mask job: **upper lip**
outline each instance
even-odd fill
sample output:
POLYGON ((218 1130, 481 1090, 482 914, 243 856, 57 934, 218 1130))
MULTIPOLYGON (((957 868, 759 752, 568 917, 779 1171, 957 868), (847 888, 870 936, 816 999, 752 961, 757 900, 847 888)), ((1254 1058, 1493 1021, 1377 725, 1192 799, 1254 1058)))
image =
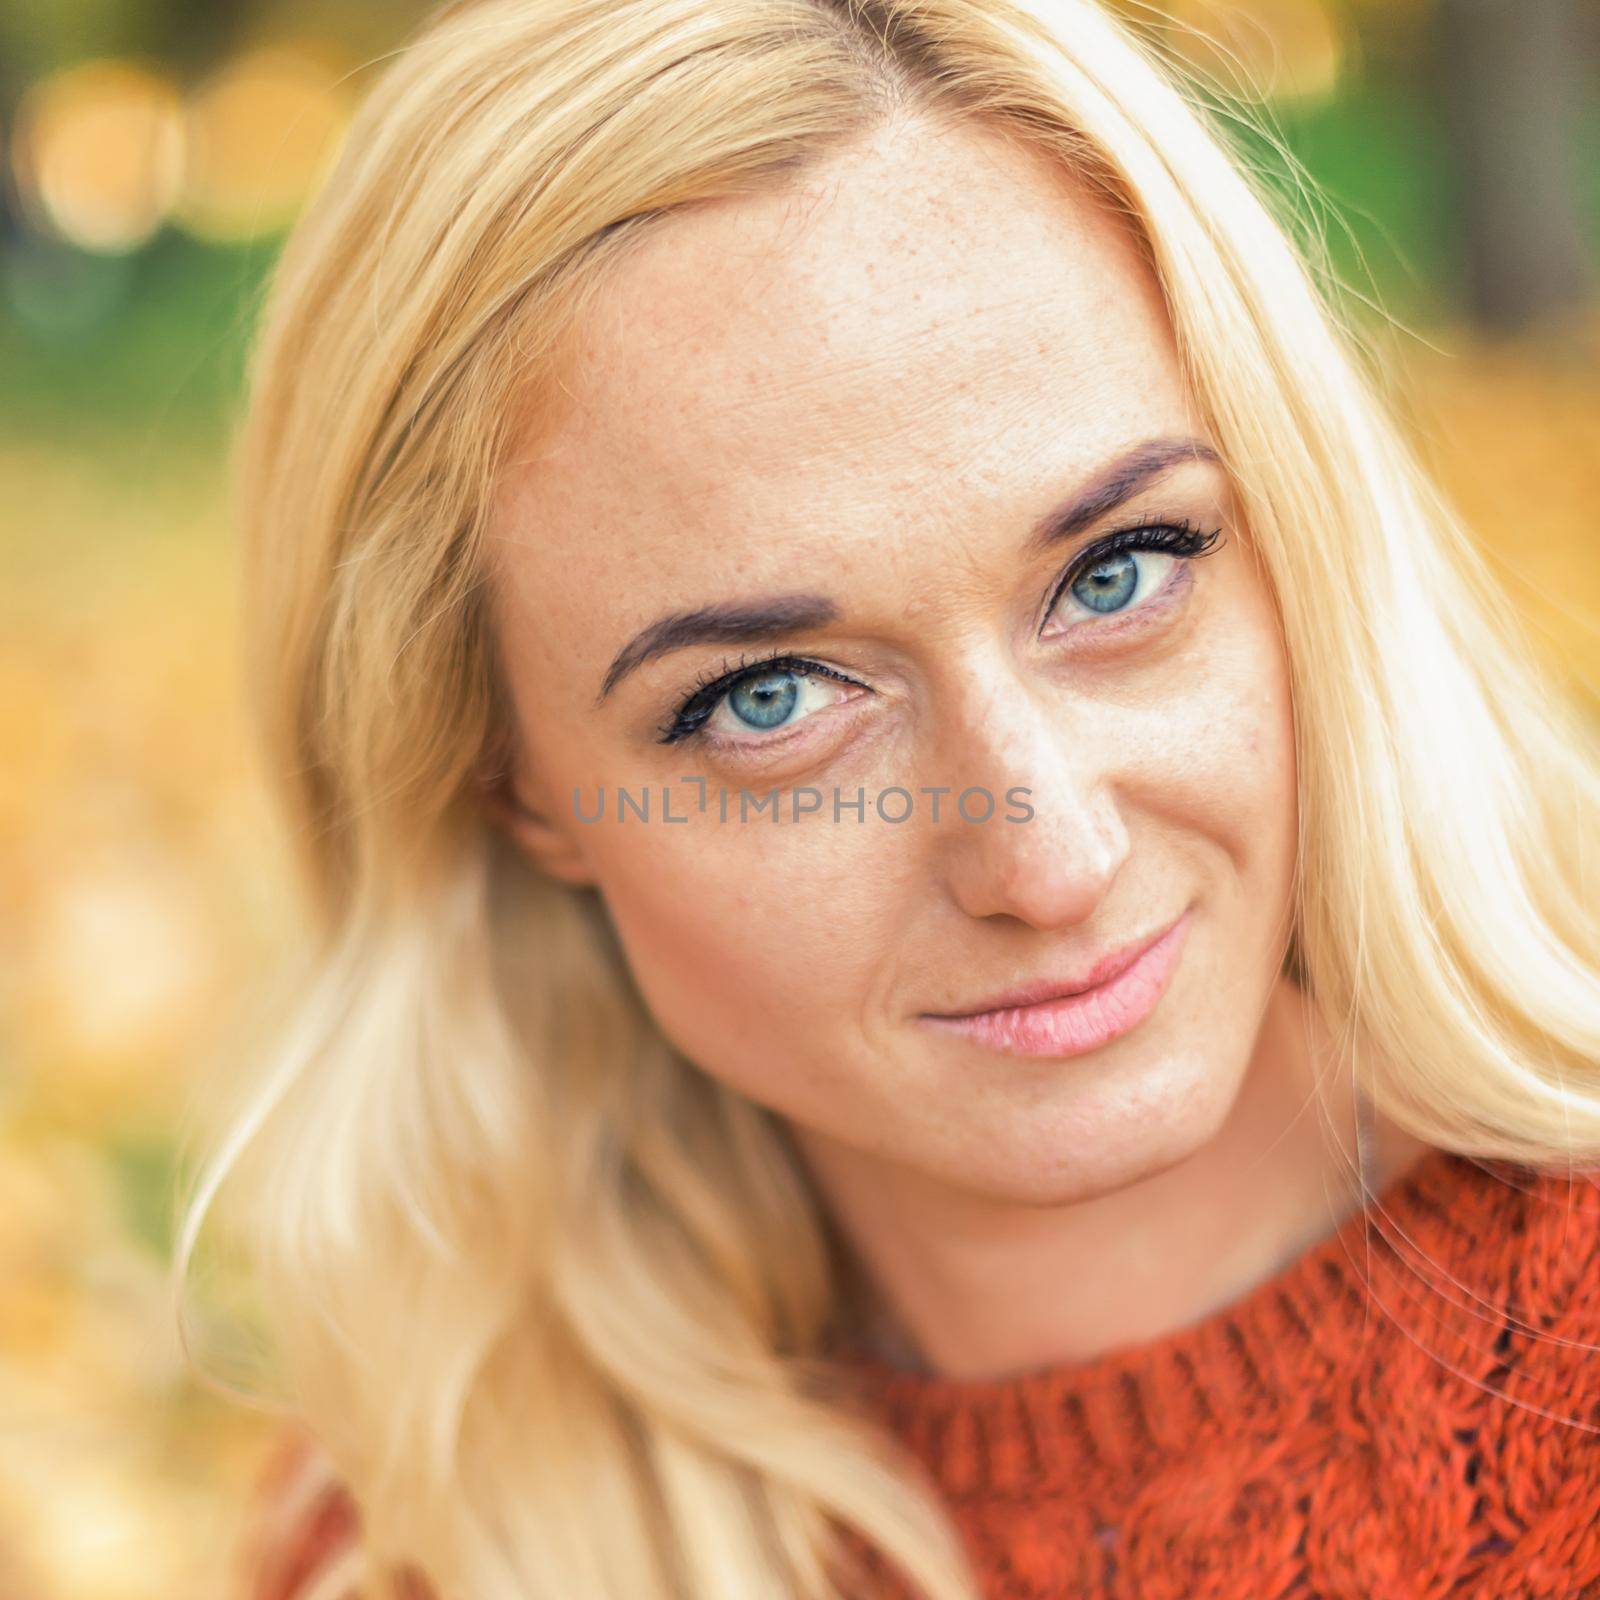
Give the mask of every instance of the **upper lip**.
POLYGON ((1089 966, 1072 975, 1046 976, 994 994, 960 1011, 924 1013, 928 1015, 957 1017, 972 1016, 992 1011, 1022 1007, 1081 993, 1110 981, 1129 967, 1153 945, 1173 929, 1181 918, 1181 914, 1154 932, 1109 951, 1089 966))

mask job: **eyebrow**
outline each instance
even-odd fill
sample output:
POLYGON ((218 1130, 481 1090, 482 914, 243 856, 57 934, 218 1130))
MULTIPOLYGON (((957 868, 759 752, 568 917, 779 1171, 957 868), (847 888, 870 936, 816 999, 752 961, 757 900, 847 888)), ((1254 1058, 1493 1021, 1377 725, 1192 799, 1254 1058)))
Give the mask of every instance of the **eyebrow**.
MULTIPOLYGON (((829 596, 799 592, 748 603, 728 602, 667 614, 637 633, 617 654, 608 668, 595 703, 598 707, 622 679, 648 661, 677 650, 700 644, 753 643, 821 627, 838 619, 839 607, 829 596)), ((1142 489, 1187 460, 1221 464, 1217 450, 1199 438, 1181 437, 1145 439, 1101 468, 1068 501, 1044 515, 1033 526, 1023 548, 1029 556, 1041 554, 1073 538, 1142 489)))

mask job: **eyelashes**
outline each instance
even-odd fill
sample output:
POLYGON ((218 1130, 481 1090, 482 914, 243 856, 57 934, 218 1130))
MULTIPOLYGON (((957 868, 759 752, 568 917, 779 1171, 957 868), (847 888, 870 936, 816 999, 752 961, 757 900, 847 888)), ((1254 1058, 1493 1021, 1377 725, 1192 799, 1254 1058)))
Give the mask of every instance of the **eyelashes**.
MULTIPOLYGON (((725 663, 702 674, 669 714, 669 719, 657 729, 658 742, 668 744, 692 739, 714 737, 701 730, 723 701, 745 681, 788 673, 806 683, 824 679, 864 690, 868 686, 824 664, 782 651, 748 659, 743 656, 731 667, 725 663)), ((1080 554, 1056 581, 1042 615, 1046 621, 1052 616, 1063 594, 1087 576, 1106 568, 1107 575, 1128 564, 1121 559, 1135 552, 1161 553, 1182 561, 1197 559, 1214 550, 1223 533, 1219 527, 1205 532, 1187 518, 1141 524, 1112 533, 1080 554)), ((1114 618, 1145 609, 1143 602, 1099 613, 1114 618)), ((777 741, 758 737, 729 741, 736 745, 763 746, 777 741)), ((1115 577, 1109 579, 1115 599, 1115 577)))
MULTIPOLYGON (((1054 610, 1062 593, 1099 568, 1116 563, 1118 557, 1133 551, 1159 552, 1182 560, 1195 559, 1212 551, 1221 536, 1220 527, 1204 533, 1187 518, 1140 525, 1115 532, 1085 551, 1067 569, 1052 592, 1045 613, 1046 619, 1054 610)), ((1101 614, 1120 615, 1124 612, 1107 612, 1101 614)))
POLYGON ((811 659, 780 653, 746 661, 742 656, 738 665, 731 670, 720 669, 706 676, 680 703, 669 722, 659 729, 659 743, 670 743, 696 735, 724 698, 740 685, 741 680, 788 671, 802 679, 829 679, 855 687, 866 688, 856 680, 811 659))

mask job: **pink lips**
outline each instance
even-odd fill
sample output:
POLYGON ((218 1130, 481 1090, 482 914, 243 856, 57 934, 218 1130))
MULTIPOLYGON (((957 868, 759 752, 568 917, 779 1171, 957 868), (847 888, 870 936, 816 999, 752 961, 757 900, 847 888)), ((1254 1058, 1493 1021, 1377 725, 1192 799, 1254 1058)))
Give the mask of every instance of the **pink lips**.
POLYGON ((1137 956, 1126 968, 1102 983, 1075 994, 963 1016, 924 1015, 921 1020, 932 1026, 961 1033, 989 1048, 1012 1054, 1068 1058, 1097 1048, 1135 1029, 1155 1008, 1176 969, 1191 919, 1187 910, 1169 930, 1137 956))

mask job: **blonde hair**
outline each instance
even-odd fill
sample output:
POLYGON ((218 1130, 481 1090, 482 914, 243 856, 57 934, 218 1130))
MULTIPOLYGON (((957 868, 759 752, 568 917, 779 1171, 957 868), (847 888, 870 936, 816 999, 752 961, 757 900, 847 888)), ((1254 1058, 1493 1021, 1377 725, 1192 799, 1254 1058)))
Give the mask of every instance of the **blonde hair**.
POLYGON ((1430 1143, 1542 1165, 1600 1153, 1597 873, 1600 765, 1576 710, 1544 679, 1473 544, 1417 464, 1294 228, 1148 40, 1087 0, 459 0, 436 11, 365 99, 335 168, 282 251, 256 346, 236 467, 250 679, 263 746, 303 881, 308 931, 281 991, 290 1003, 185 1203, 177 1280, 216 1201, 255 1274, 292 1408, 312 1427, 359 1503, 373 1580, 408 1562, 448 1596, 730 1600, 848 1593, 847 1529, 937 1600, 976 1593, 959 1540, 928 1479, 846 1404, 826 1357, 841 1274, 831 1228, 779 1118, 726 1089, 672 1051, 641 1004, 595 894, 543 878, 483 819, 482 786, 502 769, 511 731, 485 616, 485 527, 505 446, 556 393, 573 332, 632 242, 691 202, 771 187, 898 115, 978 124, 1050 154, 1132 222, 1166 296, 1184 368, 1228 469, 1279 606, 1293 689, 1301 807, 1290 968, 1333 1024, 1374 1101, 1430 1143))

